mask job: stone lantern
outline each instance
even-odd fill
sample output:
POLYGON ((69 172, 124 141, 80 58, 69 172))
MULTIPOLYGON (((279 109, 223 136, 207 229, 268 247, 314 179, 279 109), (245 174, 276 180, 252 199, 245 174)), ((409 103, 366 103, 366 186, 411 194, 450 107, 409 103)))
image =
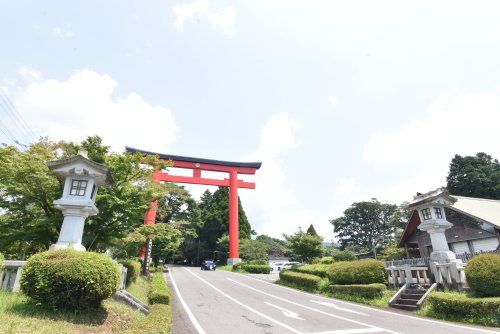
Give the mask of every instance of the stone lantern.
POLYGON ((445 230, 452 227, 454 225, 447 221, 444 208, 456 202, 456 199, 447 194, 441 188, 428 193, 415 196, 413 201, 407 207, 413 210, 417 210, 420 218, 421 223, 417 228, 428 233, 430 237, 433 250, 430 256, 431 260, 440 262, 443 261, 455 260, 456 256, 454 252, 450 251, 445 234, 445 230))
POLYGON ((86 150, 79 150, 77 156, 65 159, 48 162, 47 164, 50 170, 54 172, 60 179, 64 180, 64 185, 62 197, 54 202, 56 208, 62 211, 64 218, 57 243, 52 245, 50 249, 56 250, 70 248, 80 251, 85 251, 85 247, 81 244, 84 227, 85 218, 98 214, 98 210, 95 203, 98 186, 112 184, 113 180, 108 168, 104 165, 100 164, 88 159, 86 150))

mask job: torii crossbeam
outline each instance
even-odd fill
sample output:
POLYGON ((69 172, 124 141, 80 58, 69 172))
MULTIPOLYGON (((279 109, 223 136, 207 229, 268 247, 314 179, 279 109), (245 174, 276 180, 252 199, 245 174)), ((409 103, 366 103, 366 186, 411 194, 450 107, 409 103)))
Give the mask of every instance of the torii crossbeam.
MULTIPOLYGON (((261 162, 234 162, 188 157, 164 154, 141 150, 129 147, 125 149, 131 153, 140 153, 146 155, 157 155, 161 160, 173 162, 173 168, 179 168, 192 170, 192 176, 169 175, 167 171, 161 170, 155 171, 153 175, 154 181, 159 182, 170 182, 205 185, 229 187, 229 253, 228 264, 233 264, 241 261, 239 257, 239 235, 238 188, 255 189, 255 183, 242 181, 237 178, 239 174, 253 175, 261 166, 261 162), (219 172, 228 174, 229 178, 219 179, 215 179, 207 177, 203 177, 202 171, 219 172)), ((149 209, 146 213, 144 224, 155 224, 158 202, 154 201, 149 209)))

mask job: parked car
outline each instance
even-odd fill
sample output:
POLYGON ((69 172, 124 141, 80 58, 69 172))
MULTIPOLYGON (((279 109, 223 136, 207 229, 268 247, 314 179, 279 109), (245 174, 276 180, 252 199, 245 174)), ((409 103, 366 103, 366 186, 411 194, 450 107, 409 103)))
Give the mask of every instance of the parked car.
POLYGON ((275 270, 280 271, 284 269, 291 269, 292 266, 296 264, 301 264, 298 262, 285 262, 281 263, 275 263, 271 266, 273 271, 275 270))
POLYGON ((201 266, 201 270, 216 270, 216 265, 214 261, 206 260, 204 261, 203 261, 201 266))

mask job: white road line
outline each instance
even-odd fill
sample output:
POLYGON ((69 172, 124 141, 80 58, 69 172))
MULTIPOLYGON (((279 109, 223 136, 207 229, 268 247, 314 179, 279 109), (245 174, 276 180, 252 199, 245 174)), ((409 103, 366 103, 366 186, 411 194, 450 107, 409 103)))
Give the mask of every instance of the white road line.
POLYGON ((360 312, 344 308, 338 306, 330 302, 327 302, 315 300, 309 300, 312 302, 325 306, 333 308, 337 310, 339 310, 352 313, 362 315, 367 316, 369 315, 360 312))
POLYGON ((304 320, 304 319, 299 317, 298 314, 283 308, 268 302, 263 302, 266 304, 275 308, 279 309, 284 315, 288 317, 293 318, 300 320, 304 320))
POLYGON ((333 298, 329 298, 314 294, 302 291, 277 284, 268 282, 263 280, 259 279, 243 274, 232 272, 230 273, 241 276, 263 283, 275 286, 301 294, 304 294, 313 297, 331 301, 332 299, 336 302, 369 310, 384 313, 393 316, 398 316, 403 317, 410 318, 414 320, 423 321, 447 326, 459 328, 466 329, 473 331, 498 334, 500 332, 475 327, 456 324, 414 316, 403 314, 396 312, 385 311, 385 310, 352 303, 333 298))
POLYGON ((267 319, 289 330, 294 333, 299 334, 303 334, 303 333, 285 324, 266 315, 244 304, 232 297, 222 291, 207 281, 192 272, 186 268, 184 268, 184 269, 197 278, 230 300, 243 307, 258 315, 267 319))
POLYGON ((206 333, 192 313, 181 294, 177 286, 173 277, 172 271, 172 267, 170 267, 169 270, 169 275, 177 295, 182 305, 193 325, 196 329, 198 333, 199 334, 206 334, 206 333))
POLYGON ((310 334, 355 334, 370 333, 379 332, 383 331, 383 330, 376 328, 370 329, 372 328, 367 328, 365 329, 352 329, 340 330, 330 331, 315 333, 307 333, 310 334))
MULTIPOLYGON (((235 283, 248 288, 252 290, 263 294, 276 299, 307 309, 313 311, 336 318, 371 328, 375 328, 382 329, 372 325, 362 322, 354 320, 341 316, 330 313, 314 308, 308 306, 293 302, 288 300, 257 289, 252 287, 245 284, 229 278, 226 278, 235 283)), ((387 329, 383 329, 384 331, 396 334, 398 333, 387 329)))

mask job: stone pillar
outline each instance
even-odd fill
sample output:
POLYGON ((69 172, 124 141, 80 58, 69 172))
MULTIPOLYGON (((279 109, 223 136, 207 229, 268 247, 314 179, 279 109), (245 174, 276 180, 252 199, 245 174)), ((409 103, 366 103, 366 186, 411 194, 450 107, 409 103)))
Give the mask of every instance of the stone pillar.
POLYGON ((437 261, 456 260, 456 256, 454 252, 450 251, 446 238, 445 234, 445 230, 453 226, 454 225, 444 220, 428 220, 421 223, 418 227, 419 229, 426 232, 430 235, 433 251, 430 255, 431 261, 437 261))

